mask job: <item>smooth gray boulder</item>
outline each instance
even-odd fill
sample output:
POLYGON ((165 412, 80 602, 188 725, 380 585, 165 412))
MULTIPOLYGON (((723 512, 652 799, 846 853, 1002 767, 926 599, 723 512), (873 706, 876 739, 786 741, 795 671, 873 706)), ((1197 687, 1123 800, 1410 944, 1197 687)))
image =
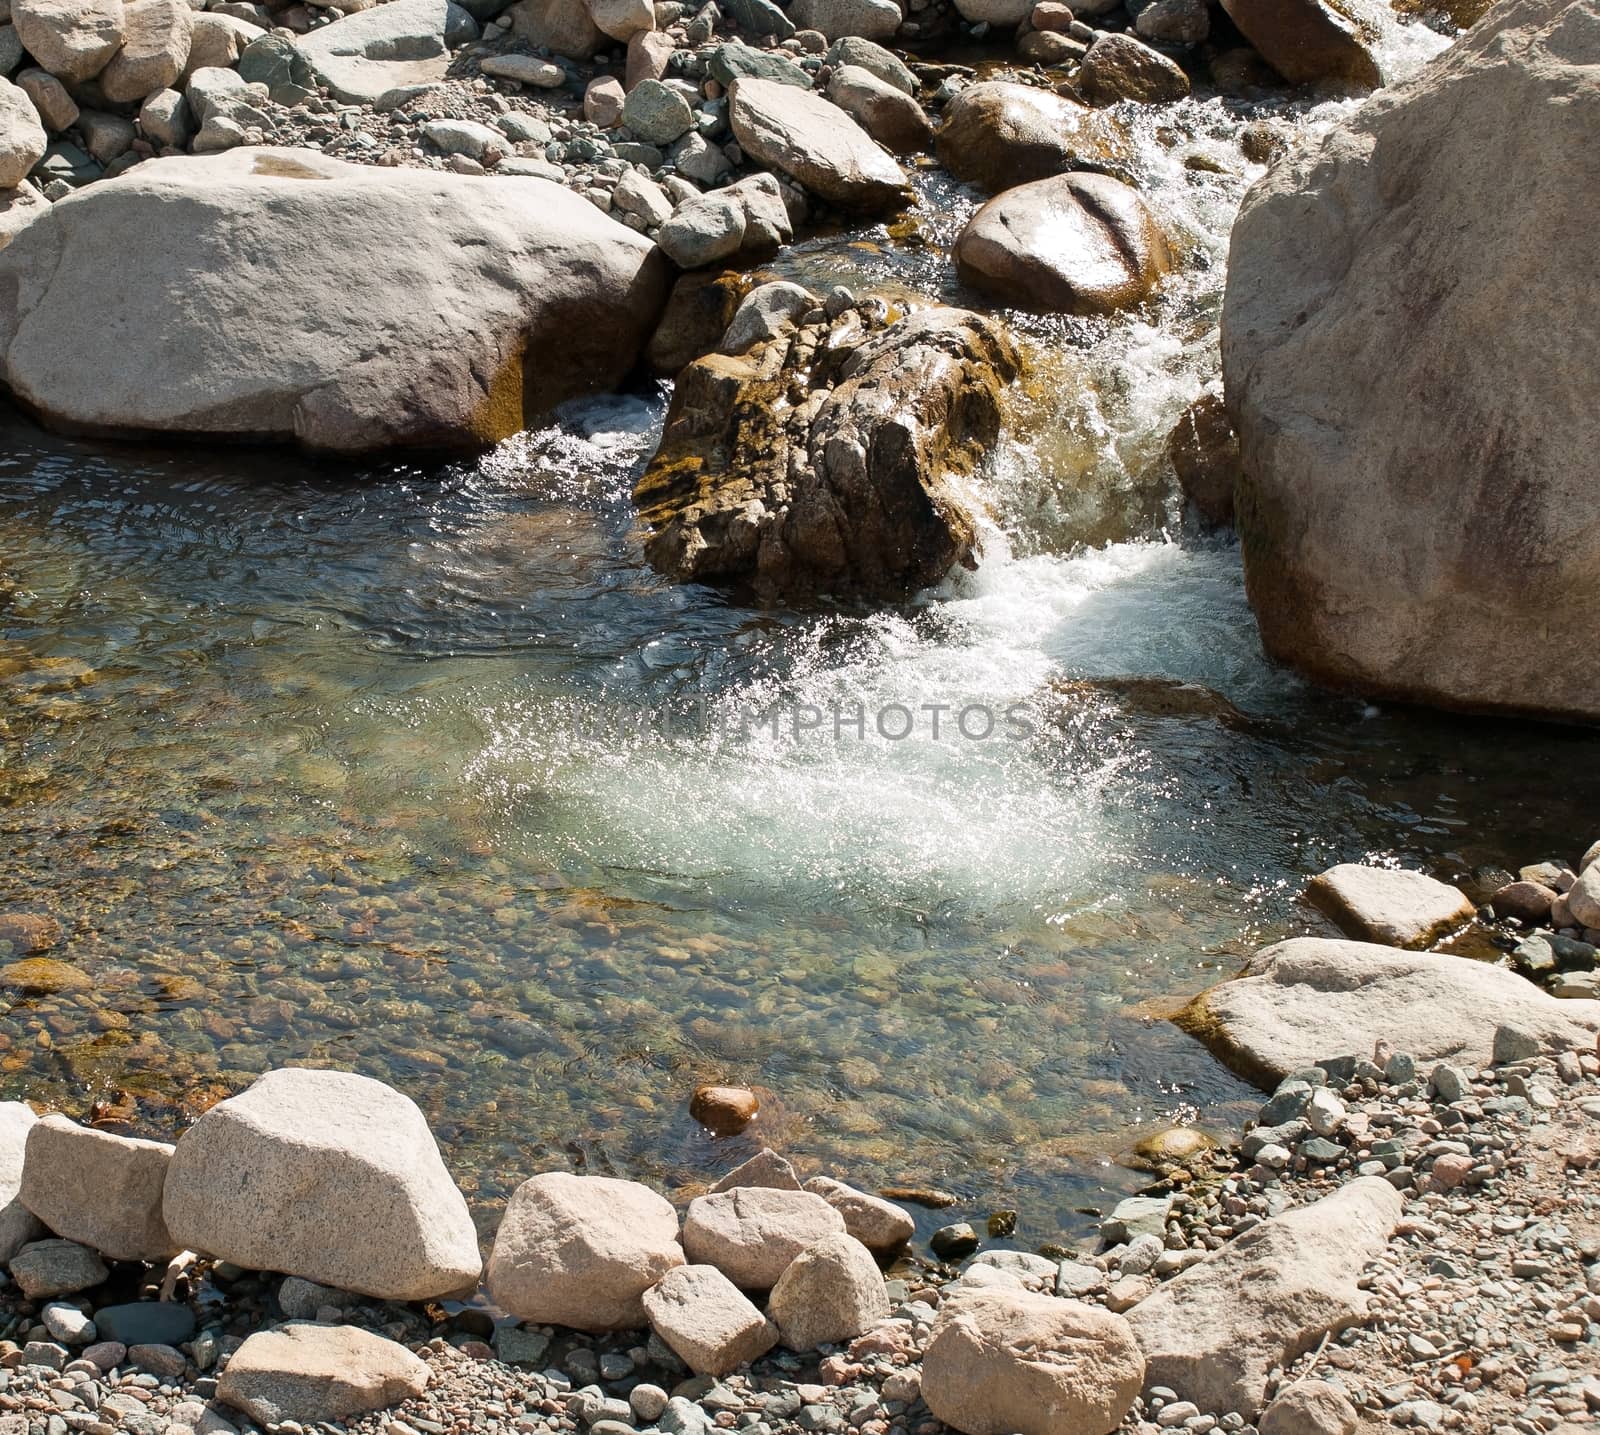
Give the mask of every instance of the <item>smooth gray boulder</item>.
POLYGON ((567 397, 611 388, 632 368, 665 302, 668 267, 653 245, 562 186, 532 178, 481 179, 414 169, 350 165, 307 151, 265 148, 146 162, 111 184, 94 185, 54 205, 0 253, 0 377, 19 400, 51 427, 116 436, 173 433, 295 442, 308 449, 353 453, 397 447, 474 448, 506 438, 567 397))
POLYGON ((734 81, 729 94, 729 122, 745 153, 763 165, 780 170, 825 201, 848 210, 879 214, 902 206, 909 198, 909 182, 902 168, 846 112, 818 94, 773 80, 744 77, 734 81))
POLYGON ((56 1112, 39 1120, 28 1129, 19 1197, 23 1205, 59 1236, 85 1245, 112 1259, 157 1262, 166 1261, 181 1248, 162 1219, 162 1195, 173 1147, 165 1143, 123 1136, 81 1125, 56 1112))
POLYGON ((1592 1049, 1600 1026, 1600 1001, 1554 999, 1511 970, 1468 958, 1351 941, 1299 937, 1267 947, 1253 957, 1242 975, 1203 992, 1176 1017, 1178 1025, 1207 1044, 1227 1064, 1268 1089, 1289 1074, 1335 1055, 1371 1053, 1380 1038, 1424 1063, 1448 1060, 1479 1068, 1492 1061, 1495 1028, 1503 1021, 1537 1037, 1546 1050, 1592 1049))
POLYGON ((381 1299, 423 1301, 475 1288, 481 1268, 476 1232, 465 1201, 446 1169, 427 1122, 413 1101, 381 1082, 352 1073, 283 1068, 264 1075, 243 1093, 213 1106, 181 1137, 168 1170, 164 1206, 167 1225, 183 1246, 250 1269, 276 1271, 381 1299))
POLYGON ((1418 950, 1474 919, 1476 908, 1470 899, 1458 889, 1420 872, 1347 863, 1338 865, 1315 877, 1307 888, 1306 901, 1330 917, 1343 932, 1353 939, 1418 950))
POLYGON ((1319 682, 1365 695, 1463 709, 1600 721, 1600 685, 1569 655, 1586 650, 1600 549, 1591 474, 1600 442, 1600 406, 1593 402, 1594 331, 1588 307, 1571 298, 1591 291, 1600 261, 1593 197, 1600 192, 1599 0, 1507 0, 1408 81, 1378 93, 1344 124, 1297 147, 1250 190, 1232 235, 1221 335, 1226 401, 1242 446, 1236 513, 1249 596, 1268 652, 1319 682))
POLYGON ((1337 1333, 1365 1320, 1369 1296, 1357 1285, 1366 1265, 1382 1254, 1403 1212, 1401 1194, 1382 1177, 1362 1177, 1319 1201, 1270 1218, 1156 1289, 1128 1312, 1127 1320, 1146 1360, 1146 1385, 1167 1387, 1205 1411, 1236 1411, 1252 1420, 1263 1406, 1269 1373, 1312 1348, 1325 1334, 1337 1333))
POLYGON ((436 84, 447 76, 450 50, 478 37, 477 23, 453 0, 394 0, 344 17, 301 38, 298 45, 319 81, 337 100, 354 104, 379 104, 387 97, 436 84))

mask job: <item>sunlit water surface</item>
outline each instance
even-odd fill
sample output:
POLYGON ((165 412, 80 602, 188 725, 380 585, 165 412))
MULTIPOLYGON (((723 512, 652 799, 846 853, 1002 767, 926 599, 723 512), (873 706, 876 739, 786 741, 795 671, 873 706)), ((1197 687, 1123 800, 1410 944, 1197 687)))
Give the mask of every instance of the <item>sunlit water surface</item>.
MULTIPOLYGON (((1141 118, 1141 182, 1185 253, 1184 273, 1150 312, 1113 321, 1021 322, 1034 365, 1006 440, 977 491, 987 524, 983 565, 896 611, 763 611, 655 577, 644 564, 627 494, 659 426, 663 393, 590 402, 472 464, 323 470, 285 453, 92 449, 8 422, 0 477, 0 908, 56 914, 89 990, 0 997, 0 1091, 84 1112, 98 1099, 160 1135, 273 1063, 344 1065, 391 1079, 422 1103, 485 1222, 508 1187, 534 1170, 571 1164, 689 1187, 766 1142, 854 1182, 941 1185, 964 1197, 958 1215, 1017 1206, 1022 1240, 1059 1239, 1137 1177, 1112 1162, 1143 1131, 1178 1120, 1228 1130, 1250 1094, 1161 1015, 1264 941, 1309 925, 1293 898, 1308 872, 1373 853, 1453 874, 1586 846, 1600 785, 1593 737, 1382 710, 1312 692, 1262 659, 1232 543, 1185 529, 1160 449, 1174 418, 1215 375, 1215 323, 1229 221, 1254 171, 1238 157, 1239 114, 1212 100, 1141 118), (768 1101, 758 1131, 717 1143, 688 1120, 686 1095, 706 1078, 753 1083, 768 1101), (1154 715, 1074 681, 1132 676, 1185 679, 1221 697, 1154 715)), ((891 246, 883 230, 813 241, 785 258, 782 273, 956 299, 943 251, 974 197, 926 178, 924 248, 891 246)))

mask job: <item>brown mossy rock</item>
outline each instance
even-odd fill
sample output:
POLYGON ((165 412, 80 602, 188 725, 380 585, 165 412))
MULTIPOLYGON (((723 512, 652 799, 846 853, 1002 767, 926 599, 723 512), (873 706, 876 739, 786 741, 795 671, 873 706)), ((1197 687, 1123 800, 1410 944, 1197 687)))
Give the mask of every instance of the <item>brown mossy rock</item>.
POLYGON ((1006 81, 986 81, 966 87, 949 105, 935 145, 939 162, 956 178, 992 193, 1078 169, 1124 171, 1132 154, 1130 138, 1122 121, 1050 91, 1006 81))
POLYGON ((966 311, 933 307, 878 327, 867 305, 789 328, 741 355, 712 354, 688 366, 679 377, 660 446, 634 493, 647 532, 646 554, 657 570, 682 581, 714 581, 748 585, 766 599, 842 595, 897 599, 937 581, 956 565, 974 566, 978 532, 958 482, 974 472, 1000 433, 1003 392, 1020 370, 1016 348, 997 321, 966 311))
POLYGON ((753 286, 749 276, 736 271, 699 270, 681 275, 670 293, 663 317, 647 347, 647 359, 653 371, 661 377, 674 377, 689 364, 717 347, 740 304, 753 286))
POLYGON ((1221 0, 1222 8, 1274 69, 1292 83, 1330 82, 1368 91, 1384 84, 1376 47, 1386 31, 1396 24, 1386 0, 1221 0))

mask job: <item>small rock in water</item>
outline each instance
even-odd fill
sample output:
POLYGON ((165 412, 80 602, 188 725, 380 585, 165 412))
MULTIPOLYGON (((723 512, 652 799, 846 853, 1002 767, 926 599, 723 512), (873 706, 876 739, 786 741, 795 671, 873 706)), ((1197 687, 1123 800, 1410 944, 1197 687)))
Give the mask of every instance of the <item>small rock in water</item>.
POLYGON ((707 1085, 696 1088, 691 1098, 690 1113, 694 1119, 718 1136, 736 1135, 743 1131, 758 1114, 760 1103, 755 1093, 747 1088, 740 1087, 707 1085))
POLYGON ((944 1260, 960 1259, 978 1250, 979 1238, 973 1227, 967 1222, 949 1224, 936 1230, 930 1238, 930 1246, 936 1256, 944 1260))

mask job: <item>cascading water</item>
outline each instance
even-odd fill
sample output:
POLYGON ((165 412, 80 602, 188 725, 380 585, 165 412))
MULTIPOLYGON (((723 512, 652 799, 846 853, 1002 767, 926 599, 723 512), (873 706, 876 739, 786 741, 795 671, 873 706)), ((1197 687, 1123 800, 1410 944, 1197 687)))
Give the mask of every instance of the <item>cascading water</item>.
MULTIPOLYGON (((1184 255, 1182 275, 1147 314, 1110 320, 1017 320, 1032 362, 1009 437, 975 491, 986 515, 983 564, 894 611, 764 611, 659 579, 643 564, 628 491, 661 421, 661 395, 595 401, 467 466, 331 474, 276 454, 94 450, 12 425, 0 478, 7 583, 0 585, 0 904, 55 914, 91 987, 13 992, 0 1035, 0 1091, 81 1107, 128 1092, 142 1124, 158 1132, 269 1064, 308 1059, 386 1075, 420 1100, 477 1200, 490 1201, 525 1172, 574 1162, 673 1183, 722 1169, 750 1148, 710 1141, 684 1111, 687 1088, 706 1076, 754 1082, 771 1093, 763 1136, 853 1180, 939 1183, 972 1200, 1020 1207, 1022 1239, 1053 1239, 1086 1220, 1076 1210, 1136 1181, 1107 1161, 1151 1122, 1234 1119, 1247 1091, 1160 1017, 1162 1004, 1206 985, 1258 942, 1308 921, 1291 900, 1308 871, 1374 850, 1454 872, 1535 852, 1587 771, 1485 725, 1367 708, 1312 692, 1262 659, 1231 542, 1186 530, 1160 451, 1174 419, 1214 376, 1216 323, 1230 219, 1256 171, 1239 156, 1244 109, 1209 99, 1134 117, 1139 182, 1184 255)), ((807 241, 776 267, 801 279, 951 296, 947 243, 974 198, 926 176, 926 246, 902 250, 882 231, 807 241)), ((1334 106, 1276 115, 1285 125, 1334 123, 1334 106)))

